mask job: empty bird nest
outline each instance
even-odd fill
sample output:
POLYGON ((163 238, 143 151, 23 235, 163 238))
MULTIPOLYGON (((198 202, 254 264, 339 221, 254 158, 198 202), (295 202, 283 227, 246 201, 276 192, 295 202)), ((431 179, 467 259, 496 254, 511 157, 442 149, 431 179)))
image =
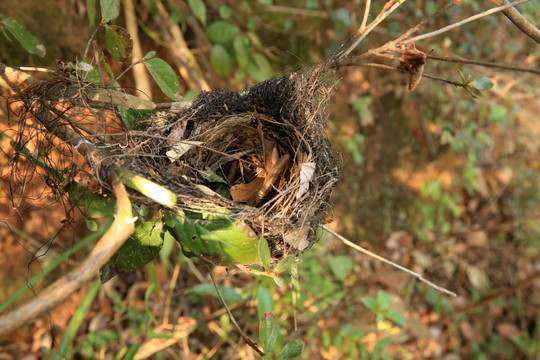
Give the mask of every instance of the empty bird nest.
MULTIPOLYGON (((48 146, 41 146, 39 156, 49 160, 48 168, 56 168, 57 175, 49 177, 50 182, 63 189, 75 182, 84 186, 94 181, 93 193, 110 194, 112 177, 129 174, 152 182, 174 194, 172 203, 162 201, 162 196, 131 190, 132 203, 149 206, 163 213, 182 214, 194 223, 223 219, 249 230, 248 237, 267 239, 273 260, 289 254, 296 255, 309 248, 317 239, 317 230, 331 208, 331 194, 338 181, 338 173, 334 153, 326 134, 326 106, 331 93, 331 85, 326 67, 319 66, 268 80, 239 92, 220 90, 202 93, 191 101, 157 105, 157 110, 149 111, 139 110, 156 108, 156 104, 145 101, 126 102, 137 98, 71 77, 64 76, 34 84, 17 96, 24 106, 23 125, 38 127, 47 140, 48 146), (75 151, 84 156, 85 164, 70 164, 75 151), (46 152, 53 148, 65 159, 62 165, 46 152)), ((210 254, 204 258, 214 263, 235 264, 245 261, 210 254)), ((181 230, 174 233, 183 246, 189 242, 188 233, 181 230)), ((208 232, 223 231, 223 226, 206 226, 208 232)))

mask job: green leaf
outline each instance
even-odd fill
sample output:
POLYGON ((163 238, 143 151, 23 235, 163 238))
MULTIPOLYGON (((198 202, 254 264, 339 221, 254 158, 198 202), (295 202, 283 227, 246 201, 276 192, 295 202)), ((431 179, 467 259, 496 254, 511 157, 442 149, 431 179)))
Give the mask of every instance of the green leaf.
MULTIPOLYGON (((219 299, 217 292, 213 284, 206 283, 196 285, 186 290, 186 293, 193 293, 199 296, 211 295, 219 299)), ((243 302, 242 296, 233 288, 222 285, 217 285, 225 301, 229 304, 234 304, 243 302)))
POLYGON ((402 327, 405 327, 407 324, 407 322, 402 313, 403 312, 401 312, 394 310, 389 310, 386 314, 385 313, 386 317, 393 321, 397 324, 402 327))
POLYGON ((84 205, 85 211, 86 216, 93 218, 100 218, 106 216, 112 216, 115 204, 115 201, 105 197, 99 194, 94 194, 89 192, 85 194, 85 201, 84 205))
POLYGON ((354 262, 347 256, 341 255, 329 257, 327 261, 329 265, 331 271, 340 281, 344 282, 347 276, 347 272, 354 268, 354 262))
POLYGON ((113 58, 118 61, 121 62, 128 60, 131 55, 133 47, 133 42, 127 30, 119 26, 111 25, 107 25, 106 28, 105 38, 105 42, 107 49, 113 58))
POLYGON ((273 73, 272 68, 267 58, 263 55, 259 53, 255 53, 249 61, 246 70, 249 75, 256 81, 263 81, 272 76, 273 73))
POLYGON ((89 230, 93 232, 97 231, 99 229, 99 225, 96 221, 92 220, 86 220, 86 225, 88 229, 89 230))
POLYGON ((155 113, 155 110, 138 110, 121 106, 117 106, 122 120, 129 129, 136 130, 145 130, 147 123, 143 120, 149 119, 151 115, 155 113))
POLYGON ((158 255, 163 243, 163 223, 159 220, 157 221, 143 222, 137 225, 134 232, 130 237, 112 258, 109 263, 116 271, 123 272, 131 272, 136 270, 143 266, 152 260, 158 255))
POLYGON ((226 21, 218 20, 209 25, 206 30, 206 34, 209 40, 215 43, 220 44, 225 44, 231 41, 234 37, 240 30, 234 25, 226 21))
POLYGON ((252 265, 259 262, 258 249, 258 237, 246 224, 226 218, 188 219, 185 214, 176 215, 168 214, 166 222, 171 228, 171 233, 181 245, 183 251, 186 256, 195 257, 199 257, 211 263, 225 266, 237 264, 252 265))
POLYGON ((175 101, 180 100, 180 94, 181 90, 178 79, 175 73, 169 64, 163 60, 158 58, 154 58, 146 61, 144 63, 152 76, 162 91, 170 98, 175 101))
POLYGON ((262 286, 259 286, 257 290, 257 305, 258 319, 262 319, 262 318, 265 313, 273 311, 273 301, 272 296, 267 288, 262 286))
POLYGON ((243 35, 239 35, 234 38, 233 42, 233 46, 235 58, 241 69, 245 68, 248 64, 249 58, 249 54, 251 43, 248 37, 243 35))
POLYGON ((471 86, 477 89, 482 91, 487 90, 493 87, 494 85, 488 77, 481 77, 481 78, 474 80, 471 84, 471 86))
POLYGON ((264 237, 260 237, 262 238, 259 240, 258 249, 258 253, 262 263, 266 271, 270 272, 271 271, 270 264, 271 255, 268 243, 264 237))
POLYGON ((224 19, 227 19, 231 17, 232 13, 231 9, 225 5, 221 5, 218 11, 220 16, 224 19))
POLYGON ((46 53, 46 49, 33 34, 26 30, 25 26, 14 19, 7 18, 0 21, 0 28, 7 30, 23 47, 27 52, 42 57, 44 57, 46 53))
POLYGON ((299 340, 293 340, 291 341, 285 345, 277 357, 278 360, 285 359, 291 359, 297 357, 302 354, 305 345, 303 341, 299 340))
POLYGON ((378 304, 378 308, 382 310, 385 310, 389 308, 390 304, 391 301, 390 296, 387 291, 382 290, 378 290, 376 295, 376 299, 378 304))
POLYGON ((119 15, 119 0, 100 0, 100 5, 102 18, 102 22, 106 23, 112 20, 117 18, 119 15))
POLYGON ((200 20, 203 25, 206 26, 206 7, 203 1, 201 0, 188 0, 188 3, 196 18, 200 20))
POLYGON ((277 274, 279 274, 287 270, 291 267, 295 260, 295 256, 291 255, 288 255, 288 256, 281 260, 276 267, 273 272, 277 274))
POLYGON ((376 313, 380 312, 379 311, 379 308, 375 299, 371 297, 362 297, 360 300, 366 307, 376 313))
POLYGON ((133 360, 141 345, 139 342, 134 344, 129 348, 124 357, 123 360, 133 360))
POLYGON ((277 342, 279 334, 279 326, 275 318, 275 315, 271 312, 266 312, 263 316, 260 323, 259 328, 259 335, 262 347, 265 352, 269 352, 273 350, 277 342))
POLYGON ((95 0, 86 0, 87 12, 90 25, 94 25, 95 19, 95 0))
POLYGON ((144 60, 148 60, 155 57, 156 53, 156 51, 149 51, 143 58, 144 60))
POLYGON ((232 58, 228 51, 221 45, 215 45, 212 49, 210 55, 210 60, 211 64, 217 74, 224 77, 230 73, 232 66, 232 58))
POLYGON ((198 171, 204 179, 210 182, 215 183, 221 183, 228 184, 222 177, 218 175, 210 169, 207 169, 203 171, 199 170, 198 171))

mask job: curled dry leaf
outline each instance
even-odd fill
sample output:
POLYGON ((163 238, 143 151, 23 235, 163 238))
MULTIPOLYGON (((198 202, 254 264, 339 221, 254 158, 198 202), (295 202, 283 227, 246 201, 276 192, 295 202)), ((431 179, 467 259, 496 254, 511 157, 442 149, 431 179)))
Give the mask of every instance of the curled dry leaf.
POLYGON ((399 59, 400 63, 397 68, 403 70, 410 72, 409 85, 409 90, 414 91, 420 83, 426 62, 427 56, 424 52, 416 48, 414 42, 407 42, 409 43, 400 44, 399 46, 403 51, 401 56, 399 59))
POLYGON ((167 157, 169 158, 172 163, 180 158, 193 147, 196 146, 203 144, 203 142, 199 141, 183 141, 176 143, 172 148, 172 149, 166 152, 167 157))

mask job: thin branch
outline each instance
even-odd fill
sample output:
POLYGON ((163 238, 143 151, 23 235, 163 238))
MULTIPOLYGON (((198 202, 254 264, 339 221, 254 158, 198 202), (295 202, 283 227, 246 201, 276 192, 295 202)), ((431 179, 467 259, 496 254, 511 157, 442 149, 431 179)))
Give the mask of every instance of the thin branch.
POLYGON ((207 265, 213 284, 217 292, 219 298, 226 310, 232 323, 240 334, 243 340, 261 356, 265 356, 264 352, 258 348, 257 344, 255 343, 245 334, 236 321, 236 320, 227 305, 221 293, 217 284, 211 268, 207 265))
POLYGON ((387 17, 407 0, 397 1, 399 0, 390 0, 384 5, 383 9, 373 21, 366 27, 362 31, 361 27, 357 32, 354 37, 344 44, 338 52, 334 56, 336 59, 345 58, 352 52, 365 37, 387 17))
POLYGON ((435 31, 431 32, 404 40, 401 42, 406 42, 417 41, 436 36, 454 29, 462 26, 468 23, 493 14, 499 12, 506 10, 513 7, 530 1, 531 0, 518 0, 513 2, 506 5, 493 8, 483 12, 462 20, 458 22, 444 27, 435 31))
POLYGON ((359 32, 363 32, 366 26, 369 15, 371 4, 371 0, 366 0, 366 4, 362 22, 360 28, 359 27, 359 32))
POLYGON ((452 296, 456 297, 457 294, 444 288, 437 285, 426 279, 421 275, 415 272, 395 263, 380 256, 372 252, 367 250, 352 242, 325 226, 322 226, 323 229, 331 234, 340 240, 345 244, 350 247, 356 250, 374 258, 375 259, 390 265, 415 277, 419 280, 427 284, 431 287, 439 291, 452 296))
POLYGON ((521 72, 531 73, 540 75, 540 70, 535 69, 531 68, 525 68, 502 64, 486 62, 477 60, 458 58, 451 58, 439 57, 431 55, 427 55, 427 58, 433 60, 449 62, 480 66, 487 67, 496 68, 506 70, 521 72))
MULTIPOLYGON (((535 41, 540 44, 540 30, 520 13, 517 9, 511 8, 503 11, 504 15, 517 27, 525 34, 535 41)), ((507 0, 490 0, 495 4, 499 6, 510 3, 507 0)))
POLYGON ((134 221, 131 204, 124 186, 120 183, 115 183, 114 188, 118 206, 114 221, 111 226, 99 241, 91 252, 81 264, 67 274, 63 276, 34 298, 24 304, 4 315, 0 316, 0 337, 50 310, 66 300, 72 293, 78 290, 97 273, 102 266, 109 260, 124 243, 134 230, 134 221))

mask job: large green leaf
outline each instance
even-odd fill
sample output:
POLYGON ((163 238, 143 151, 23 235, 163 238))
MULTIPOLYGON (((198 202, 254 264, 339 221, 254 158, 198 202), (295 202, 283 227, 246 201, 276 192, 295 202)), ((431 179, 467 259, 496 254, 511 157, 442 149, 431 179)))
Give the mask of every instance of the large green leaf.
POLYGON ((106 23, 117 18, 119 15, 119 9, 120 7, 119 0, 100 0, 100 4, 102 19, 103 22, 106 23))
POLYGON ((95 0, 86 0, 87 11, 88 19, 89 19, 90 25, 94 25, 95 19, 95 0))
POLYGON ((15 20, 10 18, 0 20, 0 29, 5 30, 11 34, 24 48, 28 52, 39 56, 44 57, 46 53, 46 49, 45 48, 34 35, 27 31, 24 25, 15 20))
POLYGON ((285 345, 280 353, 277 357, 278 360, 287 359, 291 359, 297 357, 302 354, 305 345, 303 341, 299 340, 293 340, 291 341, 285 345))
POLYGON ((252 265, 260 262, 258 254, 258 238, 254 232, 245 224, 225 218, 193 219, 189 219, 183 214, 178 215, 168 214, 166 217, 166 223, 170 230, 171 234, 181 244, 183 252, 188 256, 193 257, 199 257, 211 263, 225 266, 237 264, 248 265, 252 265))
POLYGON ((233 45, 235 58, 241 69, 245 68, 248 64, 249 57, 249 53, 251 48, 251 43, 248 37, 243 35, 237 35, 233 40, 233 45))
POLYGON ((133 234, 110 260, 109 265, 113 267, 116 271, 123 272, 131 272, 136 270, 143 266, 152 260, 158 255, 163 243, 163 223, 159 220, 157 221, 143 222, 137 225, 133 234))
POLYGON ((151 75, 165 95, 166 95, 173 100, 176 101, 180 100, 180 94, 181 90, 178 79, 175 73, 169 64, 163 60, 158 58, 153 58, 144 62, 151 75))
POLYGON ((215 43, 221 44, 225 44, 231 41, 236 34, 240 31, 236 26, 226 21, 218 20, 209 25, 206 30, 206 34, 209 40, 215 43))
POLYGON ((118 61, 121 62, 128 60, 131 55, 133 47, 133 42, 128 32, 123 28, 119 26, 109 25, 106 28, 105 38, 105 42, 107 49, 113 58, 118 61))
POLYGON ((212 49, 210 55, 210 61, 214 69, 218 75, 225 77, 230 73, 232 66, 232 57, 223 45, 215 45, 212 49))

